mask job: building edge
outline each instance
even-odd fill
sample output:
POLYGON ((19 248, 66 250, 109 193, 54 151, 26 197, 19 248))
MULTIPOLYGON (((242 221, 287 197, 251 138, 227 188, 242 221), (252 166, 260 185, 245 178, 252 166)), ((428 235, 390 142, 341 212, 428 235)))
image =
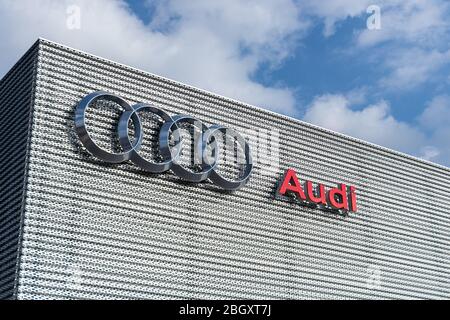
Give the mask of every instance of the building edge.
MULTIPOLYGON (((14 269, 14 276, 12 280, 10 291, 2 291, 9 288, 5 284, 5 280, 8 280, 8 270, 1 270, 0 277, 2 281, 1 287, 4 289, 0 292, 0 298, 5 299, 17 299, 17 296, 19 284, 20 260, 22 244, 26 198, 27 184, 29 161, 30 145, 32 130, 34 97, 35 98, 36 81, 38 69, 38 59, 40 47, 42 40, 38 39, 21 57, 5 75, 0 81, 0 91, 4 87, 8 87, 8 82, 12 81, 11 90, 15 90, 15 81, 10 79, 15 77, 17 73, 24 72, 20 69, 25 69, 30 68, 32 72, 25 87, 29 87, 23 91, 25 98, 28 102, 22 106, 25 110, 23 114, 19 112, 18 117, 24 116, 26 125, 24 130, 25 134, 22 138, 24 142, 22 160, 22 167, 19 171, 20 176, 18 180, 22 181, 16 200, 20 200, 20 206, 16 212, 11 211, 11 215, 17 215, 18 224, 17 231, 13 229, 16 234, 15 240, 11 241, 12 245, 17 245, 17 249, 11 253, 10 259, 14 258, 15 262, 14 269)), ((2 105, 5 101, 3 96, 0 96, 0 108, 9 106, 8 102, 2 105)), ((5 218, 0 224, 2 228, 4 222, 5 226, 11 218, 10 216, 7 220, 5 218)), ((0 137, 2 140, 8 137, 4 132, 0 132, 0 137)), ((1 189, 9 191, 8 184, 1 189)), ((0 185, 8 181, 1 180, 0 185)), ((11 105, 16 107, 13 102, 11 105)))

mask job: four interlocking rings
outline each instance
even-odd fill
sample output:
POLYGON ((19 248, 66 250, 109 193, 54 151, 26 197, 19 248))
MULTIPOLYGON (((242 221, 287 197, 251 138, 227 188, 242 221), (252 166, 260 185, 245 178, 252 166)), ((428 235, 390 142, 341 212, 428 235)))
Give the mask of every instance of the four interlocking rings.
POLYGON ((78 105, 75 112, 75 130, 81 142, 88 151, 99 159, 109 163, 121 163, 127 161, 131 161, 143 170, 152 173, 161 173, 171 169, 178 176, 187 181, 194 182, 200 182, 208 179, 225 190, 236 190, 245 185, 249 179, 253 166, 249 144, 237 131, 218 125, 213 125, 209 127, 192 117, 187 115, 179 115, 171 116, 163 110, 148 104, 140 103, 132 106, 118 96, 100 91, 89 94, 83 98, 78 105), (122 151, 118 153, 109 152, 101 148, 93 141, 86 128, 86 110, 98 100, 115 102, 123 109, 117 127, 119 141, 122 151), (239 144, 245 155, 245 168, 237 180, 230 180, 218 172, 218 146, 216 137, 218 133, 228 136, 232 136, 239 144), (162 158, 162 162, 151 162, 143 158, 139 153, 142 144, 143 132, 142 124, 138 115, 139 111, 148 111, 160 117, 164 122, 159 132, 159 151, 162 158), (195 157, 200 159, 200 171, 191 171, 178 164, 181 154, 181 143, 182 137, 178 132, 180 123, 188 123, 203 133, 202 138, 197 140, 194 147, 195 157), (134 129, 134 140, 129 138, 129 123, 131 119, 134 129), (208 155, 212 155, 212 162, 208 155), (172 136, 172 147, 170 140, 172 136))

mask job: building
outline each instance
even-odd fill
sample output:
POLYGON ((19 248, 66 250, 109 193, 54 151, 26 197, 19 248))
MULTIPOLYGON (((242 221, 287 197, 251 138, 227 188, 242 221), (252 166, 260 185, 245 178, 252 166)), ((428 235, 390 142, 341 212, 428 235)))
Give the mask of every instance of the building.
MULTIPOLYGON (((450 298, 450 169, 419 159, 169 80, 44 40, 38 40, 0 82, 0 138, 3 148, 0 158, 2 166, 0 204, 0 297, 23 299, 123 298, 174 299, 228 299, 235 298, 268 299, 369 299, 450 298), (234 129, 243 135, 253 132, 257 139, 249 138, 254 163, 249 182, 236 191, 225 191, 210 182, 187 183, 170 171, 159 174, 145 172, 129 161, 118 164, 109 164, 94 156, 80 141, 74 122, 77 107, 84 96, 100 90, 119 96, 129 103, 149 103, 170 113, 191 115, 209 126, 215 123, 234 129), (308 193, 307 181, 312 181, 314 188, 334 190, 343 184, 354 187, 357 207, 342 210, 301 200, 301 196, 279 194, 282 180, 287 169, 294 169, 304 192, 308 193)), ((106 102, 91 112, 87 125, 102 146, 113 148, 117 115, 106 102)), ((231 178, 235 162, 220 169, 231 178)), ((146 142, 142 148, 152 151, 153 144, 146 142)), ((300 187, 291 181, 285 187, 293 189, 300 187)), ((345 201, 337 196, 337 207, 345 201)))

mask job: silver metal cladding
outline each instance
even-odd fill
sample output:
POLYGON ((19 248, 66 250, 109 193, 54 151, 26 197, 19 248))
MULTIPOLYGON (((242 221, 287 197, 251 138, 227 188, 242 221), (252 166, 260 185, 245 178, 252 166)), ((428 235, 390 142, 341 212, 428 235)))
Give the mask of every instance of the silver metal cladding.
POLYGON ((131 105, 119 96, 102 91, 98 91, 88 95, 79 102, 75 112, 75 130, 83 146, 94 156, 106 162, 115 164, 130 161, 146 172, 161 173, 170 170, 184 180, 197 183, 209 179, 215 184, 225 190, 237 190, 246 184, 250 178, 253 167, 251 152, 249 144, 237 131, 218 125, 214 125, 209 128, 200 121, 189 115, 177 115, 171 116, 163 110, 146 103, 131 105), (122 151, 117 153, 107 151, 97 145, 89 134, 86 125, 86 110, 99 100, 113 102, 119 105, 123 110, 117 125, 118 141, 122 151), (217 171, 219 150, 216 137, 218 133, 236 140, 240 148, 244 151, 245 159, 243 166, 242 174, 235 180, 228 179, 217 171), (159 151, 162 158, 161 162, 151 162, 145 159, 138 153, 142 146, 143 130, 142 123, 138 113, 144 111, 150 112, 161 118, 164 122, 158 133, 159 151), (179 131, 181 123, 187 123, 199 131, 201 135, 200 139, 194 139, 194 158, 200 160, 199 170, 193 171, 186 169, 179 163, 182 147, 182 136, 179 131), (131 119, 134 129, 134 138, 130 140, 129 129, 129 123, 131 119), (208 151, 212 154, 212 160, 207 158, 208 151))

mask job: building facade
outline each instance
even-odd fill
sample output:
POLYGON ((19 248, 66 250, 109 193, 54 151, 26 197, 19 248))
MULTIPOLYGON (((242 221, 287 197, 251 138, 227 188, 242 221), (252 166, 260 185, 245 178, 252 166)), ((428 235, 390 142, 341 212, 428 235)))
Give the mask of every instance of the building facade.
MULTIPOLYGON (((4 299, 236 299, 431 299, 450 298, 450 169, 188 86, 44 40, 38 40, 0 82, 0 140, 2 144, 0 187, 0 297, 4 299), (131 104, 148 103, 171 114, 189 114, 209 126, 219 124, 240 132, 248 139, 254 162, 250 180, 236 191, 225 191, 208 181, 200 183, 188 183, 170 171, 159 174, 145 172, 129 161, 113 164, 100 160, 86 149, 76 132, 74 123, 76 108, 85 96, 95 91, 104 91, 119 96, 131 104), (279 196, 280 183, 287 168, 295 170, 300 183, 311 181, 331 189, 340 183, 355 187, 357 210, 338 211, 279 196)), ((120 115, 111 105, 105 104, 91 110, 87 124, 99 144, 115 152, 115 126, 120 115)), ((222 162, 224 175, 236 176, 235 164, 222 162)), ((157 131, 153 119, 149 117, 143 127, 147 133, 157 131)), ((143 152, 151 153, 156 142, 151 138, 142 145, 143 152)))

